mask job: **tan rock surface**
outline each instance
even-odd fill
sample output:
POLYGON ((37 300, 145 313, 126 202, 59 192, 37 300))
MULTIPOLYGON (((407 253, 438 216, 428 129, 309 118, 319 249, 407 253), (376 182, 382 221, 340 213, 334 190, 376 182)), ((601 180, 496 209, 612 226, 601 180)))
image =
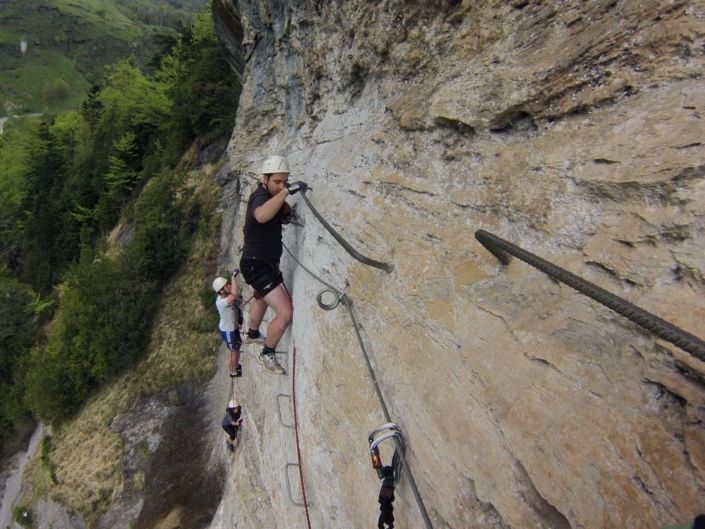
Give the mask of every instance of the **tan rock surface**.
MULTIPOLYGON (((246 199, 263 158, 271 152, 288 156, 294 180, 305 179, 314 189, 307 195, 323 215, 360 253, 395 265, 391 275, 355 262, 324 230, 299 197, 290 198, 302 226, 286 228, 285 243, 305 266, 353 298, 362 334, 392 419, 401 426, 408 448, 407 457, 434 527, 595 528, 653 527, 688 521, 705 509, 705 369, 703 363, 518 260, 504 267, 473 238, 477 228, 495 233, 705 339, 705 173, 704 2, 657 1, 513 2, 351 0, 342 2, 238 2, 244 31, 244 88, 230 150, 232 178, 225 191, 229 197, 239 184, 246 199)), ((367 455, 367 434, 384 420, 345 308, 324 313, 314 299, 322 287, 284 253, 283 268, 296 307, 293 327, 280 348, 297 352, 296 385, 302 465, 312 527, 361 528, 375 525, 379 482, 367 455)), ((291 393, 291 379, 268 376, 248 357, 253 379, 240 387, 255 430, 230 474, 225 500, 212 527, 306 527, 305 512, 288 501, 283 465, 297 460, 294 433, 279 422, 275 395, 291 393)), ((395 504, 398 527, 424 527, 406 476, 402 479, 395 504)), ((239 257, 243 209, 224 211, 224 259, 233 264, 239 257)), ((291 467, 292 494, 300 500, 296 469, 291 467)))

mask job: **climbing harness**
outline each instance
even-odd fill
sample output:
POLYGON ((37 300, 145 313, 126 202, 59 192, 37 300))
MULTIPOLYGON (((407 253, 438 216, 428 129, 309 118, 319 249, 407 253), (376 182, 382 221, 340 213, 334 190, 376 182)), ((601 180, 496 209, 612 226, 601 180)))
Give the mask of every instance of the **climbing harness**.
POLYGON ((511 259, 508 254, 512 255, 543 272, 558 281, 566 284, 572 288, 609 308, 665 340, 670 342, 691 354, 700 360, 705 362, 705 341, 603 289, 495 235, 479 229, 475 234, 476 239, 504 265, 508 265, 511 259))
POLYGON ((386 423, 374 429, 368 436, 368 442, 370 446, 370 453, 372 460, 373 467, 377 472, 379 478, 384 479, 383 469, 385 465, 382 462, 378 445, 388 439, 393 438, 398 441, 392 460, 392 465, 395 488, 401 479, 402 459, 399 453, 401 446, 401 451, 405 451, 405 447, 402 434, 400 428, 394 423, 386 423), (377 436, 386 430, 384 434, 377 436))

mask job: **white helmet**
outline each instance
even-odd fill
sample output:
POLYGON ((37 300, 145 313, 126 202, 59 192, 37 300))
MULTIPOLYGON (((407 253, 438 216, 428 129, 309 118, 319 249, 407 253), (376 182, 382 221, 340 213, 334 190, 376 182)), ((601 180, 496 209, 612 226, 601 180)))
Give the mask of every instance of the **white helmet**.
POLYGON ((227 280, 226 279, 222 277, 218 277, 213 281, 212 286, 215 292, 220 292, 221 289, 227 284, 227 280))
POLYGON ((239 406, 239 404, 234 400, 230 400, 228 404, 228 408, 231 409, 233 409, 239 406))
POLYGON ((284 157, 275 155, 267 158, 264 162, 262 168, 262 174, 287 173, 288 175, 291 171, 289 165, 287 161, 284 157))

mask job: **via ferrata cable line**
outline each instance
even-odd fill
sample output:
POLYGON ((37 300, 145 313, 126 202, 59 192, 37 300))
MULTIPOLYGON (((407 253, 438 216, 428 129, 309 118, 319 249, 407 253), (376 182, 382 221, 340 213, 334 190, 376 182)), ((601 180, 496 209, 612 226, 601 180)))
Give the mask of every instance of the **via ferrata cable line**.
MULTIPOLYGON (((332 293, 336 296, 333 302, 329 304, 324 304, 322 300, 322 295, 326 290, 320 292, 317 299, 319 306, 325 310, 333 310, 341 301, 345 306, 349 315, 374 388, 385 419, 388 424, 392 422, 378 382, 358 328, 358 324, 354 312, 351 301, 345 293, 323 280, 303 265, 293 254, 285 244, 284 248, 299 266, 318 281, 328 287, 327 291, 332 293)), ((394 439, 396 446, 395 454, 398 454, 421 513, 427 529, 432 529, 432 525, 414 478, 405 456, 405 449, 399 437, 395 435, 394 439)))
MULTIPOLYGON (((335 296, 333 304, 324 304, 322 300, 322 291, 317 298, 319 306, 325 310, 332 310, 342 301, 348 311, 376 393, 386 421, 391 424, 391 419, 370 361, 359 331, 357 321, 355 317, 351 302, 346 294, 324 281, 301 264, 282 241, 283 246, 296 263, 317 280, 328 287, 335 296)), ((389 273, 394 269, 392 265, 365 257, 354 249, 344 238, 337 233, 316 209, 306 195, 306 191, 302 188, 301 195, 311 211, 323 226, 350 255, 361 262, 389 273)), ((404 453, 404 447, 398 435, 394 438, 397 448, 394 454, 398 453, 427 529, 432 529, 433 527, 420 494, 404 453)), ((259 179, 250 175, 246 175, 251 178, 259 183, 259 179)), ((303 488, 303 474, 301 474, 302 484, 303 488)))
POLYGON ((374 260, 364 256, 355 250, 343 237, 338 234, 315 208, 306 195, 306 191, 302 189, 300 194, 313 214, 326 229, 343 247, 346 251, 356 259, 370 266, 383 270, 388 273, 392 272, 394 267, 390 264, 374 260))

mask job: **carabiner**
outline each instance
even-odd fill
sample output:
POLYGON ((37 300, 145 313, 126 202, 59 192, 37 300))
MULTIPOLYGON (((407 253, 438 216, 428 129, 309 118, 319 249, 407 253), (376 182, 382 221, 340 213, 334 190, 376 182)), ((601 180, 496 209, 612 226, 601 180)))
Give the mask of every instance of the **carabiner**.
POLYGON ((380 479, 384 479, 383 468, 384 466, 381 459, 378 445, 384 441, 393 438, 397 439, 399 443, 395 449, 392 461, 392 466, 394 473, 394 485, 396 486, 399 482, 401 477, 402 461, 401 457, 398 452, 400 446, 403 453, 405 454, 405 446, 401 430, 395 423, 386 423, 376 428, 369 434, 368 439, 373 466, 375 468, 380 479), (387 432, 378 437, 378 434, 385 431, 387 432))

